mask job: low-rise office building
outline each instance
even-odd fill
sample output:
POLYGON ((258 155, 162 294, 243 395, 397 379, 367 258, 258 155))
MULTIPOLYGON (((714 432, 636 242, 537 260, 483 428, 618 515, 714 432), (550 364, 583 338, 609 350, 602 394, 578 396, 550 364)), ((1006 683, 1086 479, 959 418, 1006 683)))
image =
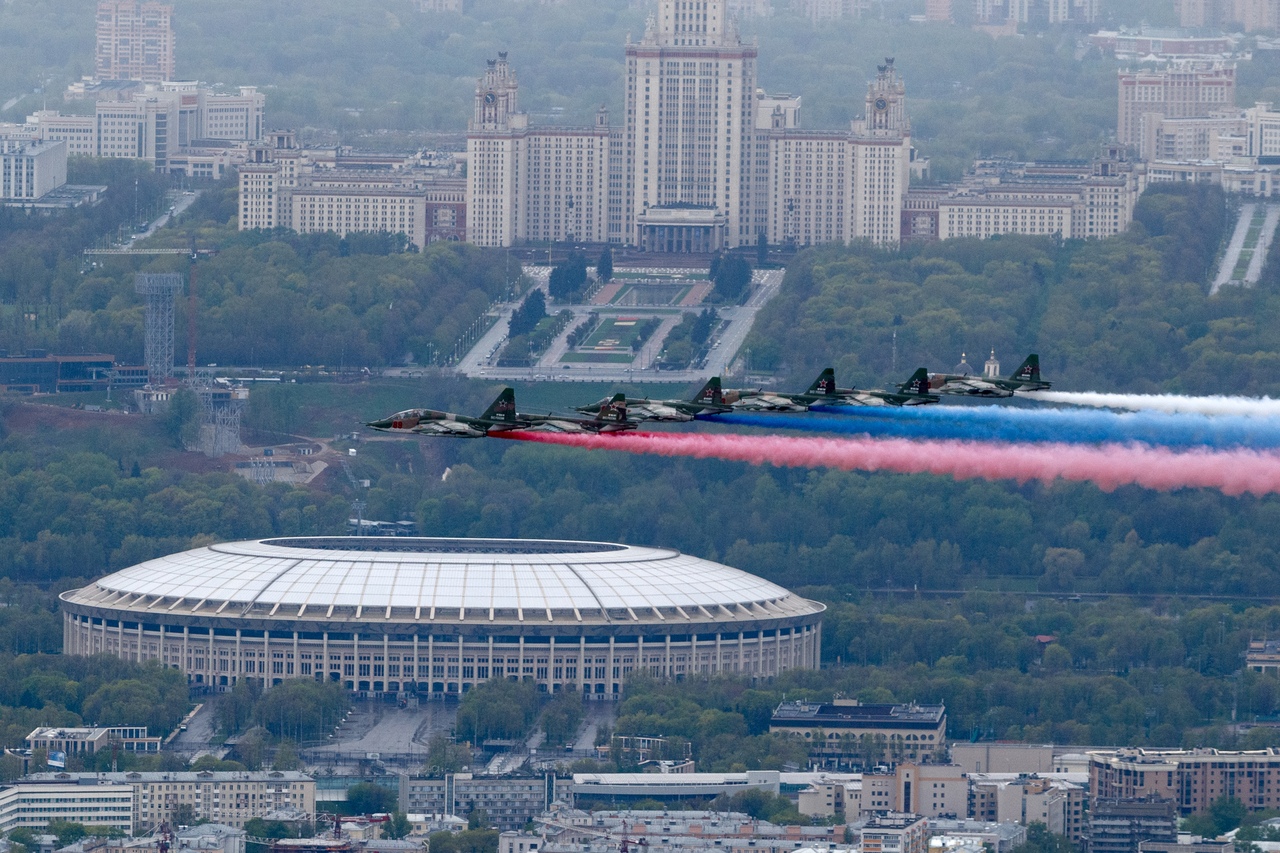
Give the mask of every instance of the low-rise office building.
POLYGON ((32 731, 24 740, 27 749, 42 749, 51 755, 55 753, 90 756, 104 749, 119 749, 127 752, 144 753, 158 753, 163 739, 158 736, 148 736, 146 726, 119 726, 115 727, 84 727, 74 728, 40 727, 32 731))
POLYGON ((59 783, 20 783, 0 788, 0 832, 7 833, 17 828, 44 829, 50 822, 63 821, 114 828, 131 835, 136 830, 133 787, 122 783, 82 784, 69 779, 59 783))
POLYGON ((770 722, 770 731, 792 734, 804 738, 809 745, 812 757, 845 762, 856 760, 872 764, 890 761, 921 761, 946 750, 946 707, 939 704, 863 704, 854 699, 837 698, 831 703, 815 703, 802 700, 782 702, 776 709, 770 722))
MULTIPOLYGON (((87 790, 102 786, 127 787, 132 791, 131 818, 133 831, 147 832, 167 820, 181 807, 189 807, 196 817, 241 828, 246 821, 283 808, 294 808, 309 813, 315 813, 315 783, 312 777, 296 772, 273 771, 257 772, 201 772, 42 773, 24 777, 21 787, 34 789, 40 786, 80 787, 87 790)), ((103 821, 78 821, 86 823, 99 823, 103 821)))

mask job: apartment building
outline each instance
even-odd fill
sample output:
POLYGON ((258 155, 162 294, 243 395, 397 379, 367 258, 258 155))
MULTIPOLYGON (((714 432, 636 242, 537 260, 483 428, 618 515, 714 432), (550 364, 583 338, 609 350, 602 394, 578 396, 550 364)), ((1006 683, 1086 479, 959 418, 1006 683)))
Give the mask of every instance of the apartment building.
POLYGON ((1177 810, 1175 802, 1158 798, 1111 798, 1096 796, 1091 804, 1085 848, 1088 853, 1139 853, 1142 843, 1170 844, 1177 841, 1177 810))
POLYGON ((148 832, 169 818, 181 806, 189 806, 197 817, 239 828, 247 821, 280 809, 292 809, 310 814, 315 813, 315 781, 303 773, 276 771, 252 772, 202 772, 43 773, 25 776, 20 787, 34 790, 42 786, 90 790, 104 786, 131 791, 131 820, 134 832, 148 832))
POLYGON ((23 139, 7 139, 0 137, 0 203, 23 202, 34 202, 67 183, 67 148, 64 142, 56 141, 30 141, 23 139))
POLYGON ((1223 110, 1235 108, 1236 72, 1234 63, 1223 61, 1178 60, 1158 69, 1121 69, 1118 73, 1118 109, 1117 140, 1122 145, 1141 147, 1144 133, 1154 133, 1153 124, 1163 118, 1209 117, 1223 110))
POLYGON ((925 853, 928 849, 928 820, 918 815, 907 813, 888 812, 870 817, 861 830, 861 853, 925 853))
POLYGON ((1025 826, 1036 821, 1043 823, 1052 832, 1063 835, 1074 841, 1080 841, 1084 835, 1085 793, 1083 786, 1057 776, 1050 777, 1033 774, 991 773, 970 773, 968 777, 968 816, 976 820, 994 822, 1014 822, 1025 826))
POLYGON ((175 78, 175 49, 173 25, 173 6, 156 2, 139 2, 135 0, 99 0, 96 13, 96 77, 102 80, 139 80, 156 83, 175 78))
POLYGON ((1097 798, 1124 799, 1156 797, 1172 801, 1183 815, 1205 810, 1215 800, 1223 796, 1237 797, 1249 811, 1280 808, 1280 750, 1272 749, 1253 751, 1221 751, 1212 749, 1174 750, 1128 748, 1124 749, 1089 752, 1090 794, 1097 798))
POLYGON ((465 815, 476 809, 484 809, 495 828, 508 831, 520 829, 547 810, 558 800, 557 793, 568 795, 569 779, 559 780, 562 790, 558 792, 555 775, 540 777, 477 777, 466 772, 435 778, 401 775, 399 789, 399 809, 404 812, 444 815, 465 815))
POLYGON ((968 815, 969 785, 961 768, 955 765, 901 763, 891 771, 859 774, 825 774, 798 793, 798 810, 804 815, 828 817, 841 813, 849 823, 873 814, 888 812, 909 812, 929 818, 959 818, 968 815))

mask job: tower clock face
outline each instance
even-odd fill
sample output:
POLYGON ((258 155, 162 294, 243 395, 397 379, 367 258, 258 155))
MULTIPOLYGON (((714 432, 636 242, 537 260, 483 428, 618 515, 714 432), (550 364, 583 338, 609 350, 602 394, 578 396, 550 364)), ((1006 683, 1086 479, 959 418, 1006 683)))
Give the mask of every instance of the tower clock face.
POLYGON ((491 105, 496 102, 496 96, 494 92, 490 91, 484 95, 484 103, 491 105))
POLYGON ((887 110, 888 104, 886 98, 880 97, 882 98, 875 98, 874 105, 875 110, 883 112, 883 111, 887 110))

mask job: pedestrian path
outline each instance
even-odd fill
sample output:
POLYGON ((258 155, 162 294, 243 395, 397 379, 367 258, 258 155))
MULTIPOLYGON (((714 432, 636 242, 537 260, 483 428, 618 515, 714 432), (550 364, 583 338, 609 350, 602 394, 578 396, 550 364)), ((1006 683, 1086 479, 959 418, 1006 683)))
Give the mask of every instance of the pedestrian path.
POLYGON ((1271 205, 1263 203, 1246 203, 1241 206, 1240 214, 1227 247, 1220 261, 1218 270, 1210 289, 1210 295, 1214 295, 1225 285, 1251 286, 1259 281, 1277 227, 1280 223, 1280 205, 1271 205))

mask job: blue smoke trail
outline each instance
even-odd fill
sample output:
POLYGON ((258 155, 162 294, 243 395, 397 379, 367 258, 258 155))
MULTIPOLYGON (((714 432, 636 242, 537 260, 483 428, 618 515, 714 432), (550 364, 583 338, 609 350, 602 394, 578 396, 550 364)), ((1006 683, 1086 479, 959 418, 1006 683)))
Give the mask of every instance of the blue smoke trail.
POLYGON ((934 406, 926 407, 814 407, 822 416, 740 413, 716 414, 708 420, 747 426, 772 427, 819 432, 914 438, 986 440, 1017 442, 1126 443, 1136 442, 1174 448, 1207 447, 1280 448, 1280 419, 1145 412, 1120 413, 1071 409, 1026 409, 997 406, 982 407, 934 406))

